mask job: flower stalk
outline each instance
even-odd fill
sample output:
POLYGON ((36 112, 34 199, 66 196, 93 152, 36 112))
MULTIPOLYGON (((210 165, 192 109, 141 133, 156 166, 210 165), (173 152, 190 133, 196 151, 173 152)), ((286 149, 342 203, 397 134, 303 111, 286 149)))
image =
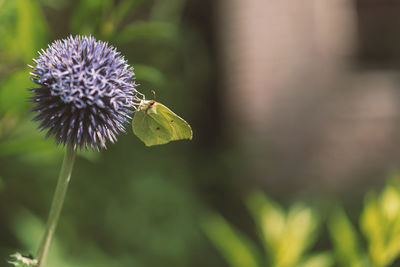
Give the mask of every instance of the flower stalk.
POLYGON ((39 262, 39 267, 43 267, 47 256, 54 233, 56 229, 68 187, 74 163, 76 154, 74 148, 71 146, 67 146, 62 166, 57 184, 56 189, 51 206, 49 215, 44 236, 43 237, 39 248, 37 253, 36 258, 39 262))

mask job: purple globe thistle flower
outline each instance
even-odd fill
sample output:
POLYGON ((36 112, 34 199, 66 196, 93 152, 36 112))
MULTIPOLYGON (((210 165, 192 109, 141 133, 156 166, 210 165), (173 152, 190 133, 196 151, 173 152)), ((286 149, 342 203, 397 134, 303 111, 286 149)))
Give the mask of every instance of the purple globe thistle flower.
POLYGON ((41 122, 39 126, 41 130, 48 130, 46 137, 54 136, 57 144, 70 145, 76 150, 77 148, 94 149, 106 148, 106 141, 115 142, 117 134, 125 131, 124 124, 130 117, 134 104, 133 100, 137 93, 133 69, 127 65, 126 61, 115 48, 102 41, 96 41, 93 37, 77 36, 71 36, 65 39, 53 42, 46 50, 42 50, 34 61, 36 66, 32 66, 31 79, 41 87, 30 90, 35 94, 30 100, 37 105, 30 110, 38 113, 34 119, 41 122))

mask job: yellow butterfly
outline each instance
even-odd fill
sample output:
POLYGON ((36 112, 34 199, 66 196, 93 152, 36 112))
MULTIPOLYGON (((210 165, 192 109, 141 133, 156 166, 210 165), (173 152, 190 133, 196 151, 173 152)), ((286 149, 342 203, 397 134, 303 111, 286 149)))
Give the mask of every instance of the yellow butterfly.
POLYGON ((190 125, 164 105, 153 100, 142 100, 140 103, 132 121, 132 128, 135 135, 148 146, 165 144, 171 141, 187 139, 191 140, 193 135, 190 125))

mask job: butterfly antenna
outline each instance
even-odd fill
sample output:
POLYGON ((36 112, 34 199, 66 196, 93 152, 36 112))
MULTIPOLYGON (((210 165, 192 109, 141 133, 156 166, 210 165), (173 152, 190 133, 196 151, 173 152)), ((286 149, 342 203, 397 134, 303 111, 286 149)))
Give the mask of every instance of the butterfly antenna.
POLYGON ((140 100, 140 101, 145 100, 145 95, 139 92, 138 91, 135 97, 140 100), (138 95, 141 97, 136 96, 138 95))

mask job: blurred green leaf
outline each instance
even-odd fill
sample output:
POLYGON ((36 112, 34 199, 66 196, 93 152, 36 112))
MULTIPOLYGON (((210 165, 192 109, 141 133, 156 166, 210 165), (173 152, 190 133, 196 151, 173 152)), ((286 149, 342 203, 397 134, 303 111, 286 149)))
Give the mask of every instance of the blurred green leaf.
POLYGON ((286 220, 284 212, 281 207, 267 198, 265 196, 263 193, 258 192, 251 195, 247 200, 247 204, 258 226, 261 231, 261 237, 265 245, 267 250, 274 254, 277 252, 276 250, 281 239, 284 233, 285 228, 286 220))
POLYGON ((51 161, 57 158, 54 156, 59 153, 59 151, 54 144, 53 139, 44 140, 44 134, 37 129, 37 124, 30 121, 30 117, 20 118, 16 116, 9 115, 8 114, 2 118, 6 125, 10 124, 10 126, 4 127, 8 129, 1 140, 0 138, 0 156, 14 156, 18 155, 25 158, 34 155, 32 159, 35 160, 41 160, 46 159, 46 161, 51 161), (40 155, 45 156, 43 159, 40 155))
POLYGON ((22 154, 29 152, 35 151, 36 152, 45 151, 49 149, 49 148, 48 144, 41 139, 25 137, 25 138, 18 139, 14 140, 8 140, 5 142, 0 142, 0 156, 8 156, 22 154), (40 140, 40 142, 37 141, 40 140))
MULTIPOLYGON (((197 215, 195 201, 188 188, 182 182, 176 183, 171 178, 167 179, 152 166, 142 173, 137 173, 137 166, 134 167, 134 173, 120 185, 118 192, 119 197, 112 197, 104 201, 105 221, 103 221, 105 230, 116 241, 113 246, 122 250, 126 247, 137 248, 129 253, 135 253, 134 259, 142 263, 134 266, 188 266, 191 253, 190 245, 199 235, 196 219, 197 215)), ((94 203, 98 203, 98 191, 94 191, 96 195, 93 198, 94 203)), ((109 187, 113 187, 120 182, 112 181, 109 187)), ((150 157, 154 160, 154 153, 149 153, 150 157)), ((132 173, 132 169, 128 169, 129 173, 132 173)), ((120 265, 123 266, 132 266, 134 265, 120 265)))
MULTIPOLYGON (((79 246, 79 255, 84 255, 85 259, 80 261, 79 257, 72 257, 68 251, 67 247, 63 246, 62 242, 56 237, 53 240, 48 257, 46 261, 46 266, 68 267, 72 266, 83 267, 99 267, 120 266, 117 260, 107 256, 104 252, 100 251, 94 244, 85 243, 81 240, 77 245, 79 246)), ((25 250, 32 252, 36 250, 40 241, 45 228, 43 223, 37 216, 26 210, 21 210, 13 220, 13 229, 20 242, 24 245, 25 250)))
POLYGON ((183 9, 186 3, 186 0, 172 0, 168 1, 160 0, 156 0, 152 8, 151 14, 151 18, 152 20, 163 21, 167 21, 177 23, 180 21, 183 9))
POLYGON ((373 263, 377 266, 385 266, 386 260, 386 254, 384 246, 384 240, 386 224, 382 217, 378 204, 378 200, 376 194, 372 193, 368 193, 365 199, 364 209, 361 216, 360 221, 361 229, 364 234, 369 242, 369 256, 373 263))
POLYGON ((75 7, 70 20, 70 26, 71 32, 75 34, 92 35, 98 32, 100 27, 105 19, 105 13, 111 11, 112 0, 86 0, 82 1, 78 1, 75 7))
POLYGON ((231 267, 261 267, 257 253, 254 245, 240 233, 236 230, 221 216, 216 214, 212 214, 205 219, 202 224, 204 231, 213 244, 224 257, 231 267))
POLYGON ((310 257, 301 264, 300 263, 299 267, 329 267, 334 265, 334 261, 332 256, 331 253, 327 252, 323 252, 325 253, 320 253, 312 256, 310 257))
POLYGON ((112 20, 115 27, 118 27, 127 14, 130 12, 130 13, 134 12, 133 8, 136 8, 146 1, 147 0, 122 0, 114 9, 112 15, 112 20))
POLYGON ((366 195, 364 209, 361 216, 360 222, 361 228, 369 243, 369 256, 374 266, 386 266, 392 263, 400 254, 400 189, 398 181, 393 180, 388 183, 379 197, 373 192, 366 195))
POLYGON ((150 66, 145 65, 135 64, 135 74, 138 80, 140 81, 144 81, 149 82, 155 85, 159 85, 163 83, 164 81, 164 76, 162 72, 155 68, 150 66))
POLYGON ((396 182, 392 180, 388 182, 388 183, 381 194, 380 199, 380 205, 382 210, 382 214, 387 221, 392 222, 397 221, 400 216, 400 197, 399 186, 394 183, 396 182))
POLYGON ((12 224, 14 232, 18 238, 20 242, 24 245, 24 249, 32 253, 35 251, 39 244, 41 236, 44 231, 44 225, 40 219, 30 212, 22 208, 19 213, 13 218, 13 224, 12 224))
POLYGON ((161 22, 151 21, 147 22, 143 21, 138 21, 126 26, 126 27, 116 34, 114 41, 122 44, 130 42, 134 40, 144 38, 152 40, 166 40, 170 41, 172 40, 176 40, 177 36, 177 30, 175 25, 167 22, 161 22))
POLYGON ((12 44, 13 42, 15 47, 15 39, 14 34, 15 36, 16 22, 16 1, 11 1, 4 0, 0 1, 0 37, 1 35, 0 42, 0 50, 5 49, 3 50, 10 49, 12 44))
POLYGON ((297 204, 291 207, 287 215, 284 212, 280 206, 267 198, 261 193, 253 193, 248 199, 247 204, 261 230, 267 253, 273 266, 294 266, 299 263, 304 254, 311 245, 315 242, 319 221, 317 214, 312 209, 300 204, 297 204))
POLYGON ((357 235, 356 231, 343 210, 344 209, 338 208, 332 213, 328 222, 328 227, 331 238, 333 242, 335 252, 341 267, 342 266, 345 267, 363 267, 361 258, 359 241, 357 235))
POLYGON ((67 7, 69 1, 67 0, 38 0, 42 6, 44 6, 49 7, 53 9, 57 9, 59 10, 67 7))
POLYGON ((33 87, 34 83, 30 80, 29 76, 29 72, 25 69, 14 72, 8 77, 0 83, 0 114, 7 112, 26 113, 28 108, 30 104, 28 98, 30 94, 28 89, 33 87))
POLYGON ((316 235, 316 231, 319 223, 319 219, 313 210, 300 204, 295 204, 289 211, 287 218, 285 233, 282 237, 279 245, 276 260, 276 266, 292 266, 299 262, 305 251, 314 243, 316 235))
POLYGON ((101 158, 101 154, 97 151, 84 151, 78 150, 77 153, 78 156, 83 158, 89 161, 94 163, 99 161, 98 160, 101 158))
POLYGON ((0 178, 0 195, 5 188, 5 184, 4 179, 1 175, 0 178))
POLYGON ((18 54, 20 54, 26 63, 31 62, 32 58, 35 57, 37 51, 41 48, 45 46, 47 42, 47 36, 48 28, 47 23, 39 5, 36 0, 17 0, 17 22, 16 41, 14 45, 18 48, 18 54))

